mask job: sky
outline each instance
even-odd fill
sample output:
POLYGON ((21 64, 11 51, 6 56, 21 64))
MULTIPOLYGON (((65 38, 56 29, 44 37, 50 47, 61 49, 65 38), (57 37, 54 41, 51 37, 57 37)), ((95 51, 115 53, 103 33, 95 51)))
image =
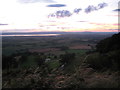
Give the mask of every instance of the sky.
POLYGON ((119 22, 118 24, 118 19, 120 16, 118 13, 120 12, 120 10, 118 7, 119 0, 0 0, 0 31, 5 32, 37 32, 54 31, 58 31, 77 32, 89 31, 96 32, 116 32, 118 31, 118 27, 120 24, 119 22), (92 10, 89 8, 88 7, 92 5, 94 7, 92 10), (102 5, 105 4, 104 7, 100 8, 100 5, 102 5), (77 12, 75 12, 75 10, 80 10, 77 12), (88 9, 88 13, 87 11, 88 9))

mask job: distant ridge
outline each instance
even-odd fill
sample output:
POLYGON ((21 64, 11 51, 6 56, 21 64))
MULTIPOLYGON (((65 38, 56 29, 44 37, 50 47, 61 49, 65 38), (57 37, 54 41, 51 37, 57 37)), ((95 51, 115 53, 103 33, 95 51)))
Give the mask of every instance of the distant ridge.
POLYGON ((2 35, 16 35, 20 34, 18 35, 29 34, 101 34, 99 33, 103 34, 112 33, 110 34, 114 33, 112 34, 117 33, 119 32, 90 32, 86 31, 84 32, 3 32, 2 35))
POLYGON ((1 34, 4 35, 17 35, 20 34, 18 35, 22 34, 20 35, 25 34, 62 34, 66 32, 5 32, 1 34))

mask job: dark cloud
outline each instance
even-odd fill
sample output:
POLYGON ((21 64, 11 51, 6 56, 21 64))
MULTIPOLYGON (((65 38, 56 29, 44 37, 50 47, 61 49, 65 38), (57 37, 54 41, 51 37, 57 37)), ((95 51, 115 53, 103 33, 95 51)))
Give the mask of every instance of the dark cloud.
POLYGON ((86 13, 90 13, 92 11, 97 10, 97 8, 95 6, 91 5, 89 5, 85 10, 86 13))
MULTIPOLYGON (((56 11, 55 13, 51 13, 48 15, 48 19, 50 17, 62 18, 65 17, 69 17, 73 15, 74 14, 79 14, 82 9, 80 8, 75 8, 72 12, 68 10, 62 10, 56 11)), ((90 5, 86 8, 85 8, 84 12, 86 13, 90 13, 90 12, 98 10, 103 8, 107 6, 109 4, 105 3, 100 3, 96 6, 92 5, 90 5)), ((51 5, 47 5, 47 7, 64 7, 67 5, 63 4, 49 4, 51 5)))
POLYGON ((63 4, 49 4, 51 5, 47 5, 47 7, 65 7, 67 5, 63 4))
POLYGON ((4 24, 0 23, 0 25, 7 25, 9 24, 4 24))
POLYGON ((74 11, 74 13, 78 14, 82 9, 80 8, 75 8, 74 11))
POLYGON ((85 13, 90 13, 90 12, 98 10, 103 8, 107 6, 109 4, 105 3, 101 3, 96 6, 90 5, 85 9, 85 13))
POLYGON ((72 13, 70 11, 66 10, 60 10, 58 11, 57 11, 54 13, 49 14, 48 17, 58 17, 56 18, 64 17, 68 17, 72 15, 72 13))
POLYGON ((56 1, 51 0, 18 0, 18 2, 23 3, 34 3, 39 2, 52 3, 56 1))
POLYGON ((67 16, 68 17, 72 15, 70 12, 71 11, 66 10, 62 10, 60 11, 56 11, 56 16, 59 17, 66 17, 67 16))
POLYGON ((105 7, 109 4, 105 3, 100 3, 99 5, 98 3, 97 9, 100 9, 105 7))
POLYGON ((83 9, 79 8, 75 8, 73 12, 72 12, 68 10, 59 10, 54 13, 49 14, 48 17, 55 17, 59 18, 68 17, 72 16, 75 12, 77 14, 83 9))
POLYGON ((112 11, 116 11, 120 12, 120 9, 116 9, 112 11))

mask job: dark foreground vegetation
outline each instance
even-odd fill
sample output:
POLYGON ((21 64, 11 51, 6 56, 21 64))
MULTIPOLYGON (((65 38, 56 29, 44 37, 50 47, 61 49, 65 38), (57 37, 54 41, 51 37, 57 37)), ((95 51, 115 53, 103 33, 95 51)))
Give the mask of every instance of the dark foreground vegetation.
POLYGON ((72 35, 63 35, 55 37, 4 37, 3 40, 3 46, 2 67, 3 71, 2 73, 3 77, 3 81, 2 85, 3 89, 6 88, 72 88, 76 89, 83 88, 120 88, 120 46, 119 42, 120 40, 120 33, 112 35, 111 34, 105 35, 82 35, 78 34, 72 35))

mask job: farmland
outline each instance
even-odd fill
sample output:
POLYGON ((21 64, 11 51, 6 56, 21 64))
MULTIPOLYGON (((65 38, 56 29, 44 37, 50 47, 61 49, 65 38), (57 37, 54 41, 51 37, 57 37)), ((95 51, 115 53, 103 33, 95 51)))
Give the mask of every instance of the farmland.
POLYGON ((72 50, 90 50, 92 45, 94 47, 98 41, 99 42, 102 39, 111 35, 111 34, 106 35, 102 34, 102 35, 100 34, 96 35, 92 34, 88 35, 90 34, 63 34, 59 36, 44 36, 46 37, 42 36, 38 37, 39 36, 30 36, 24 37, 26 36, 18 37, 20 36, 16 37, 3 37, 2 40, 2 47, 3 55, 10 55, 14 53, 24 52, 28 51, 33 52, 54 52, 52 53, 57 52, 62 53, 66 48, 72 50))

